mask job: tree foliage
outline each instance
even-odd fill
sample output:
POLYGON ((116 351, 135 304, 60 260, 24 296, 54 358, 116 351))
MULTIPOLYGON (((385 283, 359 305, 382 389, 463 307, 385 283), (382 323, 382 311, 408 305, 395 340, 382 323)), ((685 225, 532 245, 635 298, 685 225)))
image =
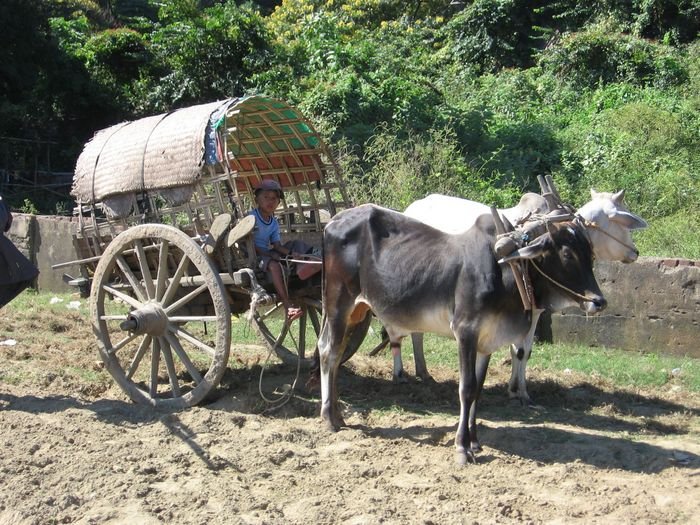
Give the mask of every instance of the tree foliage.
MULTIPOLYGON (((208 100, 243 94, 247 79, 257 71, 262 69, 269 61, 268 39, 261 15, 249 7, 239 7, 232 2, 199 11, 190 9, 176 16, 169 12, 164 21, 173 21, 156 29, 150 36, 152 50, 162 73, 152 91, 150 105, 155 108, 164 109, 168 107, 188 105, 204 100, 208 100)), ((192 4, 184 1, 179 3, 192 4)))
POLYGON ((603 190, 626 189, 631 203, 651 220, 700 210, 698 171, 700 164, 700 47, 695 40, 700 29, 700 6, 696 0, 472 0, 457 4, 441 0, 273 0, 247 3, 230 0, 6 0, 0 6, 5 29, 0 36, 0 133, 5 136, 58 140, 66 168, 71 168, 82 145, 96 130, 121 120, 258 90, 299 105, 341 154, 347 177, 358 200, 374 200, 399 208, 431 191, 442 191, 503 205, 511 204, 520 191, 536 189, 536 174, 552 173, 567 197, 579 204, 586 200, 590 186, 603 190))

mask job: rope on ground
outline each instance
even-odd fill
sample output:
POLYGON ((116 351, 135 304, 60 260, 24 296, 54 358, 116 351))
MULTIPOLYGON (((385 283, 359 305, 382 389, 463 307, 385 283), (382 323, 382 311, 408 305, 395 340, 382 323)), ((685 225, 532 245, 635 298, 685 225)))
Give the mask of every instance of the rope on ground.
POLYGON ((293 335, 288 329, 289 321, 285 320, 287 330, 283 330, 282 333, 288 332, 292 340, 297 351, 297 365, 295 378, 291 386, 281 393, 277 399, 270 399, 264 395, 262 386, 263 378, 265 369, 270 361, 272 354, 280 343, 281 336, 270 349, 266 359, 262 366, 259 378, 259 392, 261 397, 269 406, 262 412, 265 413, 271 412, 280 408, 286 404, 293 397, 295 388, 299 378, 301 366, 301 359, 299 352, 298 344, 293 335))
MULTIPOLYGON (((269 405, 263 412, 264 413, 273 411, 278 409, 284 405, 293 397, 295 388, 299 378, 301 366, 301 360, 299 346, 291 331, 289 329, 292 322, 287 319, 286 308, 283 314, 285 321, 279 337, 271 347, 261 369, 258 386, 261 398, 269 405), (281 345, 281 341, 288 332, 297 351, 297 366, 295 378, 291 386, 285 389, 277 399, 270 399, 264 394, 262 386, 263 378, 265 369, 268 365, 273 352, 281 345)), ((251 294, 251 301, 249 310, 247 316, 248 321, 252 322, 254 316, 257 309, 258 305, 263 304, 270 300, 270 297, 262 286, 256 280, 251 270, 251 280, 253 290, 251 294)), ((285 288, 288 288, 288 276, 291 270, 290 263, 297 262, 312 262, 308 261, 297 260, 286 257, 281 262, 285 265, 285 269, 282 273, 285 288)))

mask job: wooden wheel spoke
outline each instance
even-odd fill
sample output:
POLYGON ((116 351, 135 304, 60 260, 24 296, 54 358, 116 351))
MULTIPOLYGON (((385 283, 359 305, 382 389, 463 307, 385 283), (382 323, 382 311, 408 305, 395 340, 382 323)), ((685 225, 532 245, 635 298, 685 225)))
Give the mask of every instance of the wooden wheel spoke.
POLYGON ((301 360, 305 358, 306 332, 306 327, 308 315, 308 308, 304 308, 302 316, 299 319, 298 350, 298 355, 301 360))
POLYGON ((140 335, 131 333, 125 337, 115 345, 113 345, 111 349, 107 349, 108 353, 113 355, 122 348, 128 344, 140 335))
POLYGON ((217 322, 217 316, 169 316, 169 321, 173 323, 179 323, 202 322, 217 322))
POLYGON ((260 319, 264 321, 265 320, 272 315, 279 311, 279 309, 283 306, 282 303, 277 303, 277 304, 268 310, 263 312, 258 311, 257 314, 260 319))
POLYGON ((161 301, 165 292, 168 275, 168 265, 169 243, 166 239, 163 239, 160 245, 159 254, 157 276, 155 297, 157 301, 161 301))
POLYGON ((160 345, 159 341, 156 337, 152 342, 151 366, 150 375, 149 394, 152 398, 156 397, 157 393, 158 381, 158 375, 160 360, 160 345))
POLYGON ((166 333, 165 337, 170 345, 177 355, 180 360, 184 365, 190 375, 198 386, 203 380, 201 375, 190 359, 182 346, 176 337, 171 333, 166 333))
POLYGON ((165 312, 168 314, 180 308, 188 303, 194 299, 203 292, 208 289, 208 284, 202 284, 194 290, 178 300, 166 308, 165 307, 165 312))
POLYGON ((320 332, 320 322, 317 310, 313 307, 309 307, 308 310, 309 317, 314 330, 317 336, 320 332))
POLYGON ((143 242, 139 239, 134 241, 137 258, 143 281, 145 285, 147 297, 151 299, 155 298, 155 288, 153 280, 146 255, 144 251, 143 242))
POLYGON ((152 339, 150 335, 146 335, 140 344, 125 373, 126 377, 130 379, 133 375, 137 369, 146 351, 149 347, 152 339))
POLYGON ((189 263, 189 259, 183 255, 183 256, 179 263, 175 273, 168 286, 160 302, 164 306, 168 304, 172 298, 179 287, 182 278, 186 270, 189 263))
POLYGON ((119 267, 126 277, 133 289, 135 294, 142 303, 148 301, 145 291, 138 280, 133 272, 124 258, 122 254, 116 255, 116 260, 119 267))
POLYGON ((160 344, 163 356, 166 366, 172 391, 172 397, 179 397, 181 394, 178 379, 170 346, 165 338, 160 338, 160 344))
MULTIPOLYGON (((211 357, 215 357, 216 350, 209 346, 182 328, 175 325, 170 325, 168 329, 173 335, 180 337, 206 353, 211 357)), ((169 338, 168 341, 172 343, 169 338)))
POLYGON ((136 309, 142 307, 142 302, 126 294, 107 285, 103 285, 102 288, 105 291, 109 293, 114 297, 119 299, 123 301, 130 306, 136 309))

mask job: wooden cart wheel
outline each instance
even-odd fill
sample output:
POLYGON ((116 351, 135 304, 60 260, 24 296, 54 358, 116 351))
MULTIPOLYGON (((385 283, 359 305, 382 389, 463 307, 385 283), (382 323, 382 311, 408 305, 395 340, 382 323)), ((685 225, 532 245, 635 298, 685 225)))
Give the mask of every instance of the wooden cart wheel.
POLYGON ((252 320, 253 327, 267 348, 273 350, 279 359, 286 364, 296 365, 299 357, 303 360, 305 365, 311 364, 306 360, 307 350, 315 348, 320 328, 322 310, 320 301, 309 297, 295 298, 295 302, 303 309, 302 316, 297 320, 290 322, 286 321, 286 311, 281 303, 268 307, 260 307, 255 313, 252 320), (299 348, 299 354, 295 351, 299 348))
MULTIPOLYGON (((313 364, 307 358, 309 351, 315 349, 320 331, 322 316, 322 306, 319 300, 308 297, 297 299, 303 310, 302 316, 296 321, 290 323, 282 320, 285 311, 282 305, 278 304, 267 309, 261 309, 256 312, 253 318, 253 324, 258 334, 268 348, 273 350, 279 359, 286 364, 296 365, 298 357, 291 349, 299 348, 299 356, 303 359, 305 365, 313 364), (313 330, 313 334, 309 330, 309 326, 313 330)), ((372 320, 372 316, 369 312, 365 319, 357 325, 350 335, 346 349, 341 364, 351 358, 358 350, 365 338, 372 320)))
POLYGON ((108 371, 128 396, 136 403, 175 408, 182 408, 197 404, 218 384, 227 366, 231 335, 231 316, 221 277, 211 261, 188 235, 171 226, 159 224, 145 224, 132 227, 119 235, 108 245, 95 270, 90 301, 93 329, 97 337, 101 357, 108 371))

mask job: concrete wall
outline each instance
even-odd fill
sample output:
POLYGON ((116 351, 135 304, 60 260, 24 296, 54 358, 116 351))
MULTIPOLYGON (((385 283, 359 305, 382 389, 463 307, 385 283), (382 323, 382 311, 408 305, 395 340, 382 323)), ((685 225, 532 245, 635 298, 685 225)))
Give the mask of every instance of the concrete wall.
MULTIPOLYGON (((539 331, 540 337, 547 340, 622 348, 630 350, 655 351, 700 357, 700 262, 642 257, 636 263, 628 265, 606 262, 596 262, 596 275, 608 302, 608 308, 600 315, 587 318, 576 309, 551 316, 543 316, 539 331)), ((53 271, 51 265, 77 259, 72 242, 73 221, 69 218, 15 214, 13 225, 9 233, 12 240, 41 271, 37 284, 39 291, 77 291, 63 282, 62 275, 66 273, 74 277, 79 276, 79 269, 75 266, 53 271)))
POLYGON ((64 272, 76 278, 80 275, 78 266, 72 266, 58 270, 53 270, 51 266, 58 263, 72 261, 77 259, 72 240, 73 220, 67 217, 41 216, 13 213, 13 223, 8 234, 10 239, 21 252, 37 266, 40 272, 36 282, 36 288, 40 291, 66 292, 77 291, 77 289, 66 284, 62 278, 64 272))
POLYGON ((680 355, 688 355, 700 358, 700 262, 672 259, 642 257, 636 262, 629 265, 601 261, 596 263, 595 274, 608 303, 608 308, 599 315, 587 318, 579 311, 569 311, 543 319, 541 330, 546 338, 555 341, 621 348, 637 351, 655 351, 680 355))

